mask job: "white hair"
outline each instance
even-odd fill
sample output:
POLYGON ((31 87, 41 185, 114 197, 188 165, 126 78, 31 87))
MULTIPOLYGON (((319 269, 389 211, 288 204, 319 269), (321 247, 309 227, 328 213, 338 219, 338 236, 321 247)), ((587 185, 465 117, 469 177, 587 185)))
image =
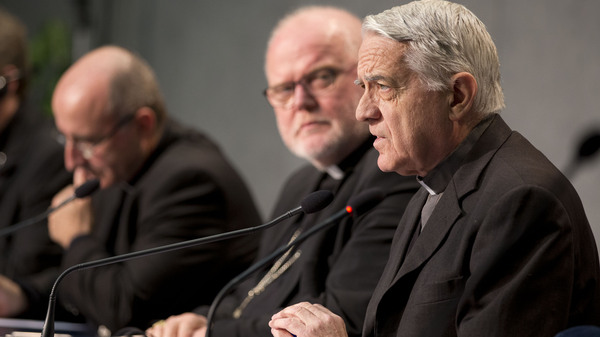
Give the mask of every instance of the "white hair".
POLYGON ((478 92, 474 101, 474 110, 482 114, 498 113, 504 106, 504 98, 500 82, 500 65, 495 45, 484 24, 471 12, 461 5, 441 0, 421 0, 392 8, 376 15, 367 16, 363 23, 363 34, 370 32, 407 44, 407 48, 402 61, 419 76, 420 80, 432 91, 450 90, 450 77, 459 72, 467 72, 473 75, 478 85, 478 92))

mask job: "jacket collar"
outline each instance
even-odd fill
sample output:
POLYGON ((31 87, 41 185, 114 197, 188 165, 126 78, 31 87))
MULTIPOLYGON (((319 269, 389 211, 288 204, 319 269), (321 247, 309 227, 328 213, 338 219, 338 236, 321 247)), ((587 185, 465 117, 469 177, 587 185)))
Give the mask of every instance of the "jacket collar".
MULTIPOLYGON (((480 177, 498 149, 510 136, 511 130, 499 115, 495 115, 489 121, 489 125, 481 134, 468 152, 464 154, 461 164, 456 169, 445 189, 444 194, 437 205, 423 231, 408 254, 401 256, 399 270, 395 277, 394 282, 403 276, 419 267, 434 253, 462 213, 461 204, 461 199, 466 195, 477 189, 480 177)), ((411 202, 409 209, 401 221, 399 228, 404 228, 400 241, 408 243, 413 226, 418 225, 420 209, 416 203, 424 203, 427 192, 422 188, 413 199, 415 203, 411 202)))

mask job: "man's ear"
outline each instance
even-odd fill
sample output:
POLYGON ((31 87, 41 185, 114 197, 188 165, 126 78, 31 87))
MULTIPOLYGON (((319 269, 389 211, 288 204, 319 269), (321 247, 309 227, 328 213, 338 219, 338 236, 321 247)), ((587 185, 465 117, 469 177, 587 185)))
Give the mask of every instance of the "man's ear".
POLYGON ((147 107, 143 107, 136 110, 135 122, 141 134, 145 136, 150 136, 154 135, 156 127, 156 114, 151 108, 147 107))
POLYGON ((470 114, 478 88, 476 80, 470 73, 462 72, 452 76, 452 92, 450 106, 451 111, 449 116, 451 120, 456 121, 464 120, 470 114))

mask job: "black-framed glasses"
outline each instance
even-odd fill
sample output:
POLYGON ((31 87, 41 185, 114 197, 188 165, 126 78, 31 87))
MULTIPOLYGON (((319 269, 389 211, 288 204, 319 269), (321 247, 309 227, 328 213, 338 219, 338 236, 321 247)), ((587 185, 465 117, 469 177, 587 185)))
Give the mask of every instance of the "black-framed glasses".
MULTIPOLYGON (((136 113, 132 113, 126 115, 122 117, 108 133, 96 139, 92 140, 73 140, 73 145, 82 155, 87 161, 92 158, 96 149, 98 145, 111 138, 123 127, 129 123, 134 120, 136 113)), ((59 133, 56 138, 58 142, 64 146, 67 140, 65 136, 59 133)))
MULTIPOLYGON (((299 81, 290 81, 266 88, 263 92, 264 95, 273 107, 284 108, 289 108, 293 102, 294 93, 297 85, 301 85, 307 91, 313 95, 321 95, 326 93, 335 87, 335 83, 340 74, 346 71, 341 69, 332 67, 324 67, 315 70, 305 75, 299 81)), ((354 68, 349 68, 347 71, 354 68)))

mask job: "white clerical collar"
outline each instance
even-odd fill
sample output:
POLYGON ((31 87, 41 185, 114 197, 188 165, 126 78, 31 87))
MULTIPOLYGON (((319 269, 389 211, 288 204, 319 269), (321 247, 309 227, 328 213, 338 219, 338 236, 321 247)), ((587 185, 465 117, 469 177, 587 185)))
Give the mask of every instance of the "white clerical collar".
POLYGON ((333 165, 326 167, 325 170, 328 174, 330 176, 334 179, 336 180, 340 180, 343 179, 344 175, 344 172, 336 165, 333 165))
POLYGON ((425 188, 430 195, 436 195, 439 193, 437 193, 430 187, 424 182, 423 177, 421 177, 417 175, 416 178, 419 184, 425 188))

